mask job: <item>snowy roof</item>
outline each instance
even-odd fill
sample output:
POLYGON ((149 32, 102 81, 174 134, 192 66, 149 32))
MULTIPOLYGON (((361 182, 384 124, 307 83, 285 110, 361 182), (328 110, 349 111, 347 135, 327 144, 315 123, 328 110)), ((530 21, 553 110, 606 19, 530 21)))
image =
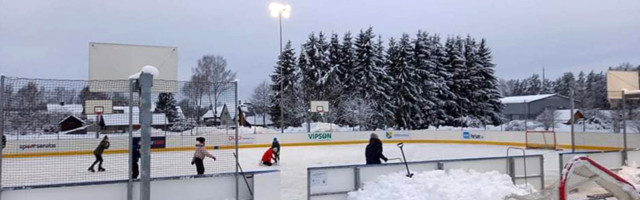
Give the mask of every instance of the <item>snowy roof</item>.
POLYGON ((58 122, 58 124, 60 124, 70 118, 74 118, 81 122, 83 123, 81 124, 85 124, 84 120, 83 120, 80 118, 74 115, 70 115, 66 117, 58 122))
MULTIPOLYGON (((559 121, 568 122, 571 118, 571 113, 570 109, 564 109, 560 110, 555 110, 554 114, 556 119, 554 120, 559 121)), ((583 112, 575 108, 574 113, 583 112)))
POLYGON ((59 104, 47 104, 46 107, 47 107, 47 111, 52 112, 59 113, 63 113, 80 114, 83 112, 83 108, 81 104, 67 104, 63 105, 59 104))
POLYGON ((556 95, 557 94, 542 94, 540 95, 535 95, 519 96, 515 96, 505 97, 501 99, 501 102, 504 104, 520 103, 531 102, 543 99, 556 95))
MULTIPOLYGON (((220 117, 222 115, 224 108, 227 105, 223 105, 216 108, 216 112, 217 116, 215 117, 220 117)), ((202 117, 205 118, 212 118, 214 117, 213 112, 214 111, 209 109, 202 117)), ((227 107, 226 109, 230 116, 234 116, 234 114, 232 114, 232 110, 228 110, 231 108, 227 107)))
MULTIPOLYGON (((129 113, 129 106, 113 106, 114 113, 117 110, 122 111, 124 113, 129 113)), ((138 113, 139 111, 139 110, 138 106, 133 106, 132 111, 133 109, 133 113, 138 113)))
MULTIPOLYGON (((119 126, 128 125, 129 123, 129 114, 127 113, 122 113, 118 114, 106 114, 102 115, 103 118, 106 126, 119 126)), ((168 120, 164 114, 153 114, 152 117, 152 125, 162 125, 169 124, 168 120)), ((136 112, 135 114, 134 112, 133 119, 133 125, 139 125, 139 117, 136 112)), ((87 115, 87 118, 93 120, 91 121, 95 121, 96 117, 96 115, 87 115)))
MULTIPOLYGON (((246 121, 247 122, 253 125, 265 125, 263 122, 263 117, 262 115, 259 115, 255 116, 251 116, 245 117, 246 121)), ((274 124, 271 120, 271 119, 270 115, 266 115, 266 119, 266 125, 271 125, 274 124)))

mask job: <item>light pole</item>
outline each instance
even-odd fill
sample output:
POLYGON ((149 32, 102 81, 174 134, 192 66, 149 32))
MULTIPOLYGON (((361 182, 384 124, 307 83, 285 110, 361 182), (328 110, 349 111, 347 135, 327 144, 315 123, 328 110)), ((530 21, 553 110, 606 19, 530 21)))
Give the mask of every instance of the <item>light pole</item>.
MULTIPOLYGON (((290 17, 291 7, 290 5, 273 2, 269 4, 269 6, 270 12, 272 17, 277 17, 279 20, 279 29, 280 49, 280 55, 282 55, 282 18, 288 18, 290 17)), ((280 81, 280 99, 279 103, 280 109, 280 119, 281 133, 285 132, 284 131, 284 127, 283 124, 284 120, 283 103, 283 81, 280 81)), ((280 66, 280 71, 282 77, 283 74, 281 73, 283 73, 282 66, 280 66)))

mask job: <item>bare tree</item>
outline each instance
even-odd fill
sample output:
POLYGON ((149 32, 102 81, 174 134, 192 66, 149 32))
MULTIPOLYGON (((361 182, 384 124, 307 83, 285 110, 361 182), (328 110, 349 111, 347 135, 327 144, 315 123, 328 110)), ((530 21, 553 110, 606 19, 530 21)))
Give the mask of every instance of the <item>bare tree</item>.
POLYGON ((271 107, 271 103, 270 99, 271 89, 270 84, 266 81, 264 81, 261 83, 255 88, 253 93, 250 99, 250 101, 256 113, 262 115, 264 125, 266 126, 266 113, 269 112, 269 108, 271 107))
POLYGON ((536 120, 543 124, 545 130, 549 130, 551 127, 555 127, 555 122, 559 117, 559 113, 555 112, 555 109, 548 109, 544 111, 539 115, 537 116, 536 120))
POLYGON ((227 65, 226 59, 221 56, 217 55, 204 55, 198 62, 198 66, 192 70, 194 75, 203 77, 206 84, 204 87, 210 102, 210 107, 213 111, 214 115, 217 115, 218 100, 223 92, 234 86, 230 83, 236 78, 236 73, 226 69, 227 65))
POLYGON ((354 125, 359 125, 361 128, 374 117, 375 113, 374 107, 372 106, 371 102, 365 100, 361 98, 352 98, 342 103, 341 108, 344 114, 340 116, 344 121, 349 122, 354 125))
POLYGON ((193 115, 191 116, 196 122, 198 125, 200 122, 200 118, 203 113, 200 113, 202 102, 202 98, 208 89, 208 85, 205 77, 200 75, 194 74, 191 78, 190 82, 188 82, 184 85, 182 89, 182 93, 189 99, 189 103, 194 106, 194 112, 192 112, 193 115))

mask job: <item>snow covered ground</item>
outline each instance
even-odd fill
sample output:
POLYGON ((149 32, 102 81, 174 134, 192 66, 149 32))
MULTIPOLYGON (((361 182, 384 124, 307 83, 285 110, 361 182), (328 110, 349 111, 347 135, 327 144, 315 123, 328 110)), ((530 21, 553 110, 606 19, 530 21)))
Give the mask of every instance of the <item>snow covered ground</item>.
POLYGON ((511 194, 524 195, 534 191, 532 188, 519 187, 514 185, 508 175, 499 173, 496 171, 481 173, 471 170, 467 171, 459 169, 454 169, 447 171, 440 170, 421 172, 415 173, 412 178, 407 178, 406 173, 402 172, 379 176, 376 181, 365 183, 362 189, 348 194, 350 200, 376 200, 383 199, 406 200, 492 200, 503 199, 511 194))

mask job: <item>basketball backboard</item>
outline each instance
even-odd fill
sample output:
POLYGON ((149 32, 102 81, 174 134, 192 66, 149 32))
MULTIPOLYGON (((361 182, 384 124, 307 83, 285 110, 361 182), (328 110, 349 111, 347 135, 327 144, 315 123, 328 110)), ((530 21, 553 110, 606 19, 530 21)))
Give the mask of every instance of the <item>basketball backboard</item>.
POLYGON ((101 114, 108 114, 113 113, 113 108, 112 101, 110 100, 86 100, 84 106, 84 111, 86 115, 91 115, 100 113, 101 114))
POLYGON ((330 111, 329 108, 329 102, 327 101, 311 101, 310 104, 310 112, 313 112, 326 113, 330 111))
POLYGON ((153 88, 155 92, 175 92, 177 89, 177 47, 148 46, 140 45, 97 43, 89 43, 89 88, 90 92, 129 92, 128 77, 139 72, 143 66, 150 65, 154 66, 160 71, 159 75, 155 79, 153 88))
POLYGON ((639 75, 637 71, 608 71, 606 79, 607 79, 607 96, 608 100, 622 99, 622 90, 630 91, 634 91, 639 89, 640 82, 639 75))

